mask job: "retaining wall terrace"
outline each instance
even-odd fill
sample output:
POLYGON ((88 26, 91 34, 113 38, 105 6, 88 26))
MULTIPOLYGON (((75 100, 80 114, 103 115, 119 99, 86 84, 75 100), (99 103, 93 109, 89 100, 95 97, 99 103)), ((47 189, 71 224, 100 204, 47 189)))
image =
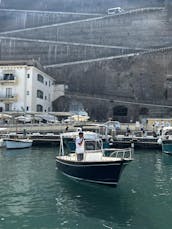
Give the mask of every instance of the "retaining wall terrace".
POLYGON ((85 60, 97 58, 104 57, 119 55, 126 54, 132 52, 136 52, 135 50, 122 48, 110 48, 92 47, 79 45, 61 44, 55 44, 40 42, 34 41, 36 42, 29 41, 15 40, 7 39, 3 38, 2 40, 0 37, 0 60, 19 60, 34 59, 38 60, 44 65, 54 64, 81 60, 85 60))
POLYGON ((70 14, 52 13, 30 12, 25 12, 5 11, 1 11, 0 9, 0 32, 18 29, 21 29, 46 25, 58 23, 64 23, 62 22, 73 21, 88 18, 94 16, 88 15, 70 14))
POLYGON ((57 41, 75 42, 82 43, 113 45, 123 46, 133 48, 141 48, 152 47, 167 46, 172 43, 172 22, 167 19, 167 14, 166 10, 162 10, 152 11, 147 10, 139 12, 117 16, 107 17, 96 20, 82 22, 51 27, 42 28, 34 30, 24 31, 8 34, 8 36, 27 38, 34 39, 41 39, 57 41))
POLYGON ((5 8, 29 9, 45 10, 62 11, 84 12, 102 12, 102 13, 106 12, 108 8, 117 7, 119 6, 126 9, 127 8, 136 8, 152 6, 160 6, 164 5, 165 0, 112 0, 81 0, 43 0, 39 1, 29 0, 31 1, 25 0, 1 0, 1 4, 0 7, 5 8))

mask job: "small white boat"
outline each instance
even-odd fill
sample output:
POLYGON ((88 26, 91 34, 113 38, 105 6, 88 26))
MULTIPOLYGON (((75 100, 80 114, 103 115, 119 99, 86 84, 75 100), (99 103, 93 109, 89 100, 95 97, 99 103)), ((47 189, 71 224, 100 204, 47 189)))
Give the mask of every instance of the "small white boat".
POLYGON ((7 139, 5 140, 6 144, 6 148, 9 149, 17 149, 28 148, 32 146, 33 140, 29 139, 7 139))

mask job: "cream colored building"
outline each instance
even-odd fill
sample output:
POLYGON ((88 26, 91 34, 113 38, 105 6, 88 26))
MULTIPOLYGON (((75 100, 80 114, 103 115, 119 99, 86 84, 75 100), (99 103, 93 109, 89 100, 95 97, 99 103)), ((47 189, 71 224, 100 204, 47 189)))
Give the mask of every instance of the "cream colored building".
POLYGON ((63 95, 64 95, 64 85, 55 85, 55 80, 50 76, 44 72, 42 66, 38 62, 32 61, 0 61, 0 112, 14 111, 35 112, 48 112, 52 111, 52 101, 63 95))

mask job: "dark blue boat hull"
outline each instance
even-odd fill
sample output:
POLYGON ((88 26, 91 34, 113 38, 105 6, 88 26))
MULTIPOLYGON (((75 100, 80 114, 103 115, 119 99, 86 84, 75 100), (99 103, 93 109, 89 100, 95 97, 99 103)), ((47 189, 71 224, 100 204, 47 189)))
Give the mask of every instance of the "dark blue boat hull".
POLYGON ((129 161, 122 160, 122 161, 113 162, 107 161, 109 162, 88 162, 70 161, 64 160, 57 156, 56 160, 56 164, 58 169, 66 175, 76 179, 83 180, 96 183, 104 184, 112 186, 116 186, 119 180, 122 171, 129 161))

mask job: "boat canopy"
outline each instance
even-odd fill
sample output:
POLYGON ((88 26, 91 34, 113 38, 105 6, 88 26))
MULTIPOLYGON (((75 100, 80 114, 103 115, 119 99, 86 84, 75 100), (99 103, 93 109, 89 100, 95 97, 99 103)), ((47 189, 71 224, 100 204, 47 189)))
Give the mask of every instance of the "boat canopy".
MULTIPOLYGON (((88 139, 92 140, 101 138, 100 137, 99 134, 98 134, 94 132, 89 131, 85 131, 83 132, 84 136, 84 139, 88 139)), ((60 137, 63 138, 74 138, 78 137, 78 133, 80 132, 77 131, 75 132, 68 132, 60 134, 60 137)))
POLYGON ((172 135, 172 127, 168 126, 170 127, 164 127, 162 130, 162 135, 172 135))

